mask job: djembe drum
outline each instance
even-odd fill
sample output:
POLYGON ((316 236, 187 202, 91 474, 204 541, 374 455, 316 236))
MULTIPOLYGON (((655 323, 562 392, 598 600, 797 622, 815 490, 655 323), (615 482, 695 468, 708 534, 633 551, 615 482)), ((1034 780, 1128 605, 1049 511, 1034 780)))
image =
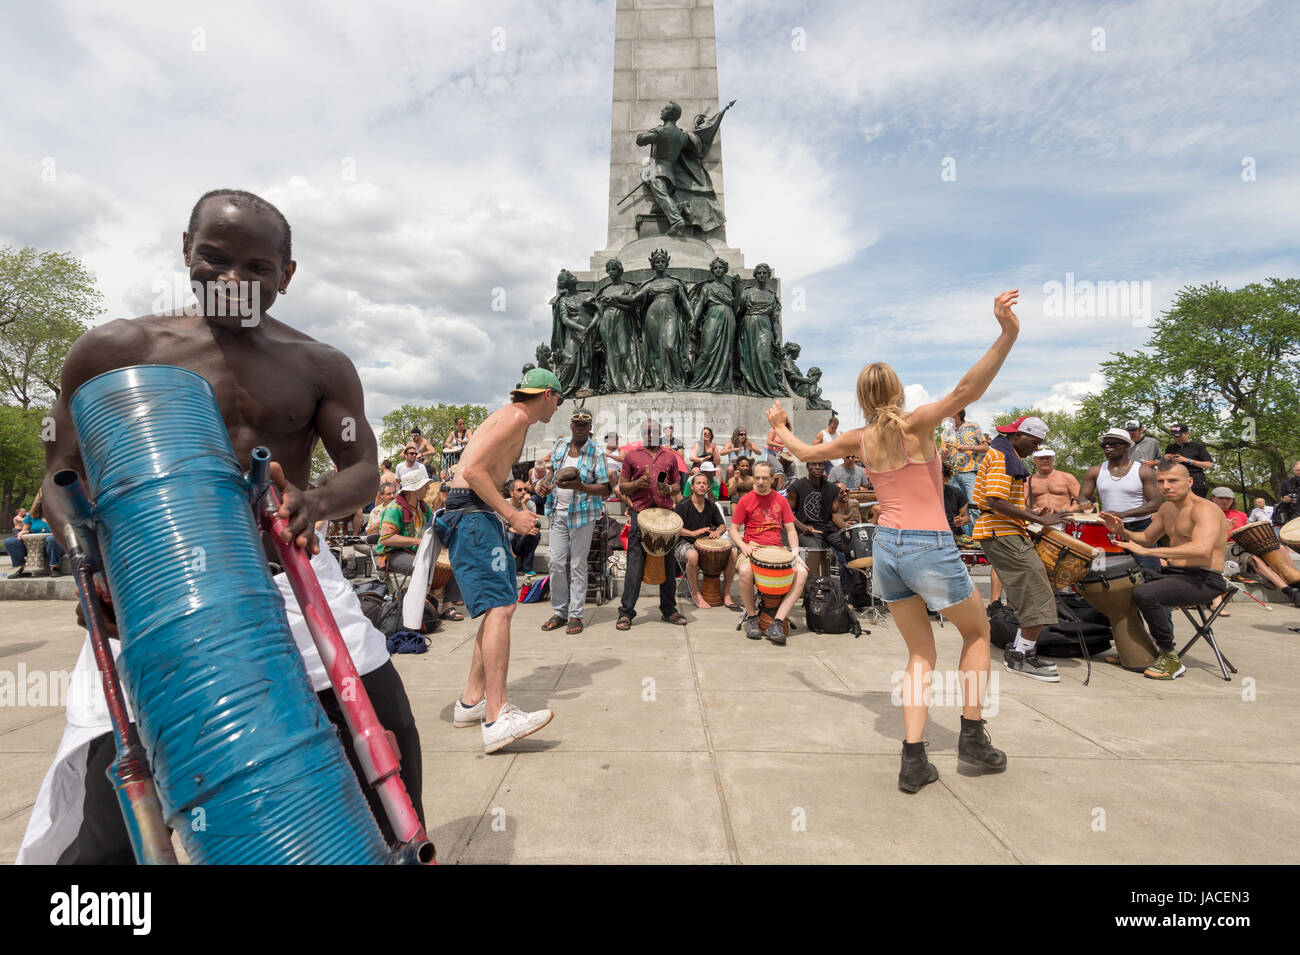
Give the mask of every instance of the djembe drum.
MULTIPOLYGON (((761 601, 759 612, 761 628, 765 631, 776 617, 781 603, 792 587, 795 579, 795 555, 787 549, 773 546, 761 546, 753 549, 750 559, 754 579, 761 601)), ((784 633, 789 636, 789 620, 783 622, 784 633)))
POLYGON ((1108 619, 1121 666, 1127 669, 1144 670, 1153 664, 1158 652, 1132 597, 1133 589, 1145 581, 1136 559, 1130 557, 1108 559, 1104 570, 1088 572, 1078 583, 1077 588, 1090 605, 1108 619))
POLYGON ((452 567, 448 548, 444 547, 439 550, 435 565, 429 591, 436 592, 446 587, 452 577, 452 567))
POLYGON ((41 532, 29 532, 21 538, 26 547, 26 560, 24 566, 24 572, 32 576, 48 576, 51 569, 47 561, 45 543, 50 534, 41 532))
POLYGON ((1294 565, 1290 558, 1290 553, 1282 548, 1282 540, 1272 524, 1267 521, 1256 521, 1242 526, 1228 534, 1228 540, 1261 560, 1288 584, 1294 586, 1300 583, 1300 572, 1294 565))
POLYGON ((666 580, 665 558, 674 546, 683 526, 682 518, 672 510, 664 508, 650 508, 635 514, 636 528, 645 555, 642 580, 646 585, 660 585, 666 580))
POLYGON ((1093 561, 1103 555, 1101 550, 1071 536, 1049 527, 1040 527, 1036 533, 1031 526, 1030 532, 1035 541, 1035 551, 1044 565, 1050 585, 1055 591, 1070 586, 1081 580, 1088 572, 1093 561))
POLYGON ((731 542, 726 537, 712 538, 706 536, 696 540, 694 545, 697 552, 699 566, 702 576, 700 584, 700 594, 711 607, 716 607, 725 603, 721 585, 721 578, 726 569, 732 548, 731 542))

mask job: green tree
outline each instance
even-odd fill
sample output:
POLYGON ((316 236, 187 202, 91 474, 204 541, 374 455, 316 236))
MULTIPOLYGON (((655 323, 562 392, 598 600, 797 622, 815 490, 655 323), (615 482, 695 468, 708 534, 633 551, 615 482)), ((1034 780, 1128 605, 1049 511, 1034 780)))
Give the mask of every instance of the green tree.
POLYGON ((43 421, 48 414, 48 409, 25 409, 6 404, 0 404, 0 509, 0 516, 5 522, 2 526, 5 537, 9 536, 9 521, 17 507, 28 506, 40 487, 45 472, 42 436, 43 421))
MULTIPOLYGON (((456 418, 461 417, 465 419, 467 428, 474 430, 489 416, 488 408, 477 405, 452 405, 441 402, 434 406, 403 405, 383 416, 378 442, 383 457, 392 459, 394 464, 398 463, 412 427, 419 427, 422 433, 436 449, 441 449, 446 438, 453 430, 456 418)), ((436 470, 441 468, 441 453, 432 462, 436 470)))
POLYGON ((88 328, 88 321, 102 311, 102 297, 95 287, 92 277, 77 259, 64 253, 6 246, 0 250, 0 388, 5 398, 27 409, 34 403, 49 404, 58 394, 63 360, 74 341, 88 328))
POLYGON ((1101 392, 1083 399, 1079 413, 1091 421, 1105 421, 1110 428, 1133 416, 1143 421, 1152 437, 1166 441, 1171 423, 1188 422, 1194 437, 1210 447, 1216 462, 1211 484, 1222 484, 1274 499, 1300 449, 1300 279, 1270 279, 1232 291, 1216 283, 1181 289, 1170 308, 1156 320, 1150 338, 1139 353, 1115 353, 1100 366, 1107 383, 1101 392), (1238 475, 1238 450, 1244 482, 1238 475))

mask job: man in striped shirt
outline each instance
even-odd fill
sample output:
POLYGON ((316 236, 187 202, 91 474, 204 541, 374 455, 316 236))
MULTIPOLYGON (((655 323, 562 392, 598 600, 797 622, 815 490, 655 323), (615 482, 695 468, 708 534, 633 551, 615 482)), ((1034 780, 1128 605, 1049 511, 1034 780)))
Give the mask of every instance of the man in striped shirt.
POLYGON ((973 492, 973 504, 981 511, 973 535, 1002 582, 1005 595, 1020 624, 1014 643, 1003 651, 1005 669, 1046 682, 1060 682, 1055 665, 1038 659, 1036 642, 1043 625, 1057 623, 1058 617, 1054 592, 1026 531, 1026 522, 1059 523, 1068 512, 1033 513, 1026 508, 1025 489, 1029 471, 1022 459, 1036 450, 1049 433, 1046 424, 1037 417, 1027 416, 997 428, 998 433, 979 465, 973 492))

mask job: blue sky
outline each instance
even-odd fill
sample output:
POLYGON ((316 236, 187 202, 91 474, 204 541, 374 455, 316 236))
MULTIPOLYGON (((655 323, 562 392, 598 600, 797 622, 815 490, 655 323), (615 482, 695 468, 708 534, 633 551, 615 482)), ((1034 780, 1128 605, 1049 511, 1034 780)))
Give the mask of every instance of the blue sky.
MULTIPOLYGON (((1300 166, 1295 58, 1300 12, 1292 3, 784 3, 719 0, 716 7, 720 98, 736 98, 723 139, 729 243, 774 266, 788 296, 802 288, 807 310, 786 310, 785 325, 841 410, 850 409, 854 374, 871 359, 894 362, 915 401, 947 390, 993 338, 992 297, 1003 288, 1021 287, 1022 338, 974 419, 1017 404, 1061 408, 1097 382, 1097 364, 1111 350, 1136 348, 1146 336, 1132 315, 1068 318, 1045 313, 1044 283, 1066 280, 1148 283, 1156 314, 1181 286, 1218 280, 1231 286, 1297 272, 1300 166)), ((404 401, 498 402, 549 327, 545 303, 559 267, 581 268, 604 243, 614 3, 275 4, 143 3, 115 8, 59 3, 0 11, 0 74, 11 93, 0 121, 0 242, 72 250, 95 271, 112 316, 146 313, 180 272, 179 239, 194 198, 217 185, 251 189, 278 203, 294 225, 298 278, 275 314, 349 353, 361 372, 372 420, 404 401), (489 308, 496 288, 506 289, 506 311, 489 308)))

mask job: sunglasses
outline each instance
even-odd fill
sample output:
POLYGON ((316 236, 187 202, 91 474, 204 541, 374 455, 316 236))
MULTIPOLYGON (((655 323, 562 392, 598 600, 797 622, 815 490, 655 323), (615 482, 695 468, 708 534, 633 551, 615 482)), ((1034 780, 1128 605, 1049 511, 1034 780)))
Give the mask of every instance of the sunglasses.
POLYGON ((582 411, 575 411, 572 416, 571 420, 580 423, 590 423, 592 420, 592 416, 590 412, 582 411))
POLYGON ((1101 442, 1100 446, 1103 448, 1118 447, 1124 447, 1128 446, 1124 442, 1114 441, 1109 441, 1107 442, 1101 442))

